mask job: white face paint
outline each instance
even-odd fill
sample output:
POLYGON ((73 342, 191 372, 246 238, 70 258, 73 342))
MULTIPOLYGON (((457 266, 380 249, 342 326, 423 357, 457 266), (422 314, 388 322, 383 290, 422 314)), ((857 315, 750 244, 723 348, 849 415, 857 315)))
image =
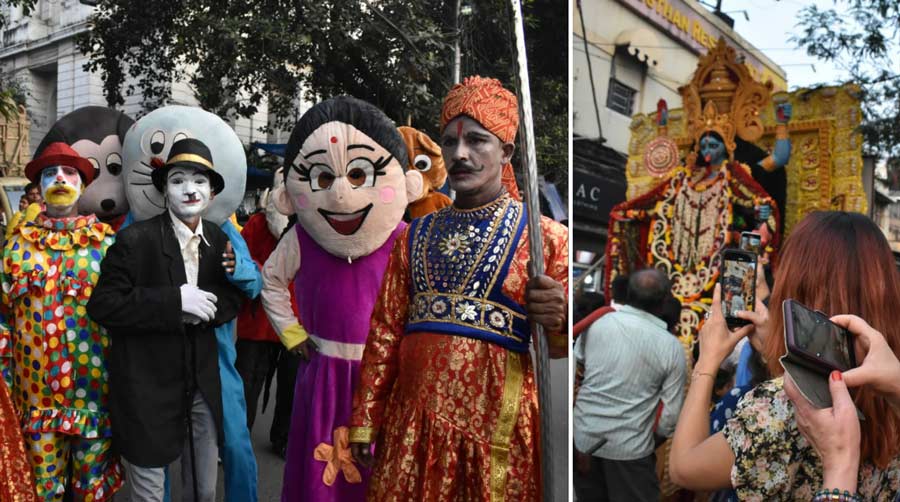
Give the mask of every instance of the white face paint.
POLYGON ((176 167, 171 169, 167 174, 167 179, 165 189, 165 195, 168 206, 176 217, 183 221, 196 220, 205 212, 211 200, 211 185, 208 175, 197 169, 191 168, 176 167))
POLYGON ((162 195, 153 185, 150 179, 154 164, 153 158, 165 161, 173 144, 183 138, 196 138, 209 147, 216 172, 222 175, 225 181, 225 187, 212 201, 204 218, 218 225, 224 223, 237 209, 244 197, 246 182, 246 155, 240 140, 232 128, 218 116, 196 107, 170 105, 155 110, 144 116, 129 129, 122 148, 123 166, 122 173, 128 205, 136 221, 146 220, 166 210, 162 195))

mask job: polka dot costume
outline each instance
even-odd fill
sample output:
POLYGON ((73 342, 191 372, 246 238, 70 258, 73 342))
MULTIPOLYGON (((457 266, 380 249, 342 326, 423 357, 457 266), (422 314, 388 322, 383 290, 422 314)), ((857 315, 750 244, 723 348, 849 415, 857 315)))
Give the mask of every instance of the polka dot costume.
POLYGON ((6 320, 11 328, 7 344, 12 350, 12 397, 19 414, 36 479, 38 493, 43 500, 52 500, 61 495, 66 483, 67 463, 71 462, 76 500, 107 501, 122 482, 121 469, 117 459, 109 454, 111 435, 108 410, 108 386, 105 362, 109 349, 109 337, 101 327, 87 317, 86 304, 99 277, 100 263, 113 240, 111 227, 96 220, 93 215, 62 219, 52 219, 43 214, 18 228, 4 248, 2 283, 4 304, 12 309, 6 320))

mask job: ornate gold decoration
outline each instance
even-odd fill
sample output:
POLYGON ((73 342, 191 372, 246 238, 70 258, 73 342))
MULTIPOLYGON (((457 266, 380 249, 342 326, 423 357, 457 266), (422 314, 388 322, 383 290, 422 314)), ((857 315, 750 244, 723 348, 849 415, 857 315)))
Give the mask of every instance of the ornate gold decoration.
MULTIPOLYGON (((789 163, 783 168, 787 170, 787 200, 782 212, 784 219, 784 237, 788 235, 795 224, 811 211, 835 209, 865 213, 867 209, 867 201, 862 182, 862 141, 858 128, 861 118, 857 87, 853 83, 838 87, 825 87, 814 90, 802 89, 784 94, 786 101, 793 105, 793 117, 788 127, 793 148, 789 163)), ((660 182, 644 162, 645 147, 656 137, 657 128, 652 114, 633 116, 631 127, 631 141, 626 175, 628 183, 627 198, 632 199, 648 192, 660 182)), ((687 133, 687 110, 670 108, 668 130, 686 164, 691 165, 689 157, 695 154, 691 149, 693 141, 687 133)), ((762 136, 754 144, 769 152, 774 148, 776 127, 774 107, 771 102, 760 114, 763 130, 762 136)))
POLYGON ((351 427, 349 433, 348 438, 351 443, 370 443, 374 441, 375 433, 374 429, 370 427, 351 427))
POLYGON ((505 379, 501 401, 501 408, 491 440, 490 453, 490 478, 491 502, 504 502, 509 466, 509 446, 519 410, 524 378, 522 354, 506 352, 505 379))
MULTIPOLYGON (((719 234, 711 228, 664 224, 665 220, 716 222, 716 209, 731 216, 731 208, 720 207, 714 193, 705 193, 706 186, 686 184, 676 178, 689 174, 699 152, 699 142, 705 133, 714 132, 723 139, 729 160, 733 161, 738 137, 769 152, 773 151, 778 131, 783 138, 787 129, 793 147, 789 162, 785 167, 787 175, 786 207, 779 208, 783 217, 782 240, 802 217, 814 210, 838 209, 865 212, 867 203, 862 185, 861 141, 857 128, 861 119, 857 88, 852 85, 778 93, 777 102, 789 102, 793 108, 793 118, 787 126, 776 124, 772 85, 755 82, 746 67, 739 62, 736 51, 720 39, 717 46, 701 58, 690 82, 679 89, 683 99, 683 108, 669 109, 665 133, 658 128, 654 113, 632 117, 626 176, 628 181, 627 198, 633 200, 646 196, 658 201, 656 207, 643 210, 658 212, 658 221, 649 228, 648 257, 637 256, 639 233, 624 234, 620 223, 613 222, 611 228, 610 255, 630 263, 650 261, 670 275, 684 306, 679 324, 681 341, 688 350, 704 313, 709 310, 709 298, 703 293, 715 279, 718 268, 714 263, 703 263, 709 270, 693 267, 710 246, 710 236, 719 234), (678 184, 683 196, 677 205, 659 185, 659 138, 675 141, 683 166, 669 171, 664 181, 678 184)), ((733 197, 746 209, 753 209, 762 200, 743 183, 735 183, 733 197)), ((734 174, 749 179, 750 166, 734 163, 734 174)), ((625 214, 624 218, 641 218, 645 216, 625 214)))
POLYGON ((660 136, 650 141, 645 150, 644 157, 644 163, 649 173, 654 176, 660 177, 664 176, 679 165, 680 159, 678 145, 667 136, 660 136))
POLYGON ((684 111, 687 117, 687 133, 698 149, 697 141, 705 131, 714 131, 720 134, 725 141, 729 156, 732 161, 735 144, 733 140, 735 134, 746 141, 755 142, 763 135, 764 127, 759 112, 769 105, 772 89, 772 82, 763 84, 754 80, 745 65, 738 61, 736 50, 727 45, 724 38, 720 38, 716 47, 699 60, 697 69, 690 83, 679 88, 684 104, 684 111), (731 129, 723 131, 731 137, 712 127, 726 122, 731 123, 731 129))

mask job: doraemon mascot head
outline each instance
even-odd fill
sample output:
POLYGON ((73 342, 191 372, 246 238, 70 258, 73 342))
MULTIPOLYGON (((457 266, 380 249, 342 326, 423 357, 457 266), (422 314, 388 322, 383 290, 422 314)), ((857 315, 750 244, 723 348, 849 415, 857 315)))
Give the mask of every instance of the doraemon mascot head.
POLYGON ((165 201, 163 196, 154 186, 151 179, 152 170, 163 166, 173 144, 179 140, 187 138, 198 139, 209 148, 217 171, 225 179, 225 188, 211 201, 204 218, 218 225, 224 223, 237 208, 243 199, 246 183, 246 156, 240 140, 232 128, 219 117, 199 108, 173 105, 160 108, 139 119, 126 134, 123 150, 124 164, 125 190, 135 221, 145 220, 165 211, 165 201))
POLYGON ((351 97, 341 96, 319 103, 304 114, 294 127, 286 149, 285 164, 285 190, 278 192, 276 203, 281 212, 295 212, 304 230, 330 254, 343 258, 366 256, 384 244, 401 221, 408 203, 421 196, 423 183, 421 172, 404 170, 408 163, 406 146, 395 125, 384 113, 369 103, 351 97))
POLYGON ((81 156, 90 161, 94 170, 94 180, 85 190, 78 201, 78 209, 80 214, 96 214, 102 221, 109 221, 129 211, 123 178, 122 146, 125 135, 134 120, 120 111, 100 106, 87 106, 75 110, 60 118, 50 129, 38 147, 34 157, 39 156, 49 144, 60 142, 67 144, 81 156))

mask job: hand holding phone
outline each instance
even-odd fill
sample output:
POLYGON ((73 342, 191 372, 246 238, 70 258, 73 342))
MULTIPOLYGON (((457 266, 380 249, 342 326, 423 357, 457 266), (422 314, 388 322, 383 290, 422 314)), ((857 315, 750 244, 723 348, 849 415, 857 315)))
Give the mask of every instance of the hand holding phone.
POLYGON ((825 314, 813 310, 791 299, 786 299, 782 305, 784 320, 784 334, 787 353, 780 359, 781 365, 803 395, 807 399, 818 409, 832 407, 832 399, 828 382, 829 375, 834 371, 846 371, 856 366, 856 359, 852 337, 847 330, 831 322, 825 314))
POLYGON ((788 354, 797 360, 797 364, 803 364, 826 374, 832 371, 846 371, 856 366, 855 350, 851 334, 844 328, 832 322, 825 314, 811 309, 791 299, 783 301, 783 308, 785 331, 785 340, 788 354))

